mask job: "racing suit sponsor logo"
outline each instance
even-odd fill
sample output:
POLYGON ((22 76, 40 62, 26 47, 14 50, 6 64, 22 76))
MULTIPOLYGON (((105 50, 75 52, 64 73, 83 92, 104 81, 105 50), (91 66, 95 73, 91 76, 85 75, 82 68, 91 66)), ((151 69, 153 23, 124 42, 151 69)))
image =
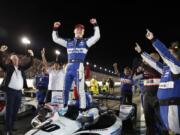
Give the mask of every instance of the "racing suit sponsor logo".
POLYGON ((145 79, 144 82, 145 87, 146 86, 159 85, 160 81, 160 79, 145 79))
POLYGON ((174 82, 172 81, 168 81, 170 82, 162 82, 159 84, 159 88, 163 89, 174 88, 174 82))
POLYGON ((77 48, 75 49, 74 48, 66 50, 68 51, 68 54, 75 53, 82 53, 86 54, 88 50, 85 48, 77 48))

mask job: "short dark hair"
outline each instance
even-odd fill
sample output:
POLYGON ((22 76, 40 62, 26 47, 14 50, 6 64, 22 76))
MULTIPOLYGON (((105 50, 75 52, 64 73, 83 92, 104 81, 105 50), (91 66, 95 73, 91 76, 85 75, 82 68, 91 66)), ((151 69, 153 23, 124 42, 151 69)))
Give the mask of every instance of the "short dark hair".
POLYGON ((127 66, 123 69, 126 70, 131 70, 131 68, 127 66))

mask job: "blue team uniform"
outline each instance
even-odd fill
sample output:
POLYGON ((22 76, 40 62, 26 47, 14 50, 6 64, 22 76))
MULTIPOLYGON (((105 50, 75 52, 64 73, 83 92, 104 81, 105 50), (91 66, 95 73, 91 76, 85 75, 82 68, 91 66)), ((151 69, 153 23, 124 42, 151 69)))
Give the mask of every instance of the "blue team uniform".
POLYGON ((38 90, 36 94, 37 99, 39 103, 43 103, 44 101, 47 89, 48 89, 49 77, 47 74, 40 74, 36 76, 35 79, 35 85, 38 90))
POLYGON ((154 39, 152 42, 154 47, 158 52, 166 65, 164 65, 158 62, 156 62, 146 57, 146 60, 150 62, 151 63, 150 65, 162 74, 161 78, 157 95, 159 100, 160 106, 160 111, 161 117, 163 121, 164 125, 168 130, 172 130, 173 132, 177 134, 177 133, 180 134, 180 61, 176 59, 173 55, 171 55, 169 51, 162 42, 157 39, 154 39))
POLYGON ((62 46, 67 48, 68 60, 67 69, 66 67, 65 83, 64 88, 65 86, 64 93, 64 105, 66 106, 68 103, 69 96, 69 92, 71 88, 72 82, 75 81, 77 86, 79 96, 80 100, 80 107, 81 109, 85 109, 86 107, 86 98, 84 88, 84 65, 83 65, 86 55, 88 51, 88 48, 95 44, 99 39, 100 37, 99 27, 96 25, 94 28, 95 31, 93 36, 89 38, 85 39, 84 38, 78 39, 75 38, 71 40, 67 40, 63 39, 58 36, 57 30, 54 30, 52 34, 53 39, 54 41, 62 46))
POLYGON ((121 92, 122 100, 122 104, 132 104, 132 87, 133 83, 132 76, 128 75, 130 76, 125 75, 120 78, 121 86, 121 92))

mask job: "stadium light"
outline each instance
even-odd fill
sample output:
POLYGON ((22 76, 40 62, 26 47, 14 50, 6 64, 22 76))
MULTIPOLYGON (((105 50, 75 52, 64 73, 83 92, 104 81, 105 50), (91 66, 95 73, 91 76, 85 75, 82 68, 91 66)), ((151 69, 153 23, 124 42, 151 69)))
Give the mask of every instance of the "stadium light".
POLYGON ((58 56, 60 55, 60 51, 59 50, 55 50, 56 60, 57 62, 58 60, 58 56))
POLYGON ((27 45, 31 44, 31 41, 26 37, 22 37, 21 41, 22 41, 23 44, 27 46, 27 45))
POLYGON ((59 50, 55 50, 55 54, 58 55, 60 55, 60 51, 59 50))
POLYGON ((31 44, 31 41, 26 37, 22 37, 21 40, 22 44, 26 45, 25 46, 25 55, 27 51, 27 46, 31 44))

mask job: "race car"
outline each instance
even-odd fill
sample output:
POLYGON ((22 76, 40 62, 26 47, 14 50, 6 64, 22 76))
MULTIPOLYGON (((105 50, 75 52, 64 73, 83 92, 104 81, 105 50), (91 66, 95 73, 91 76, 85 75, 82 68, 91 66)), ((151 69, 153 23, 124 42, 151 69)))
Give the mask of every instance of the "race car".
POLYGON ((78 109, 77 109, 73 107, 73 109, 65 114, 64 116, 59 114, 58 112, 55 112, 53 116, 44 121, 43 122, 41 117, 40 119, 40 115, 35 117, 32 121, 32 126, 35 127, 24 135, 50 135, 48 134, 55 135, 85 135, 89 134, 94 135, 120 135, 121 133, 122 127, 122 123, 121 119, 117 116, 116 116, 112 110, 100 110, 100 108, 92 108, 87 111, 87 117, 83 117, 82 119, 77 119, 78 113, 78 109))

